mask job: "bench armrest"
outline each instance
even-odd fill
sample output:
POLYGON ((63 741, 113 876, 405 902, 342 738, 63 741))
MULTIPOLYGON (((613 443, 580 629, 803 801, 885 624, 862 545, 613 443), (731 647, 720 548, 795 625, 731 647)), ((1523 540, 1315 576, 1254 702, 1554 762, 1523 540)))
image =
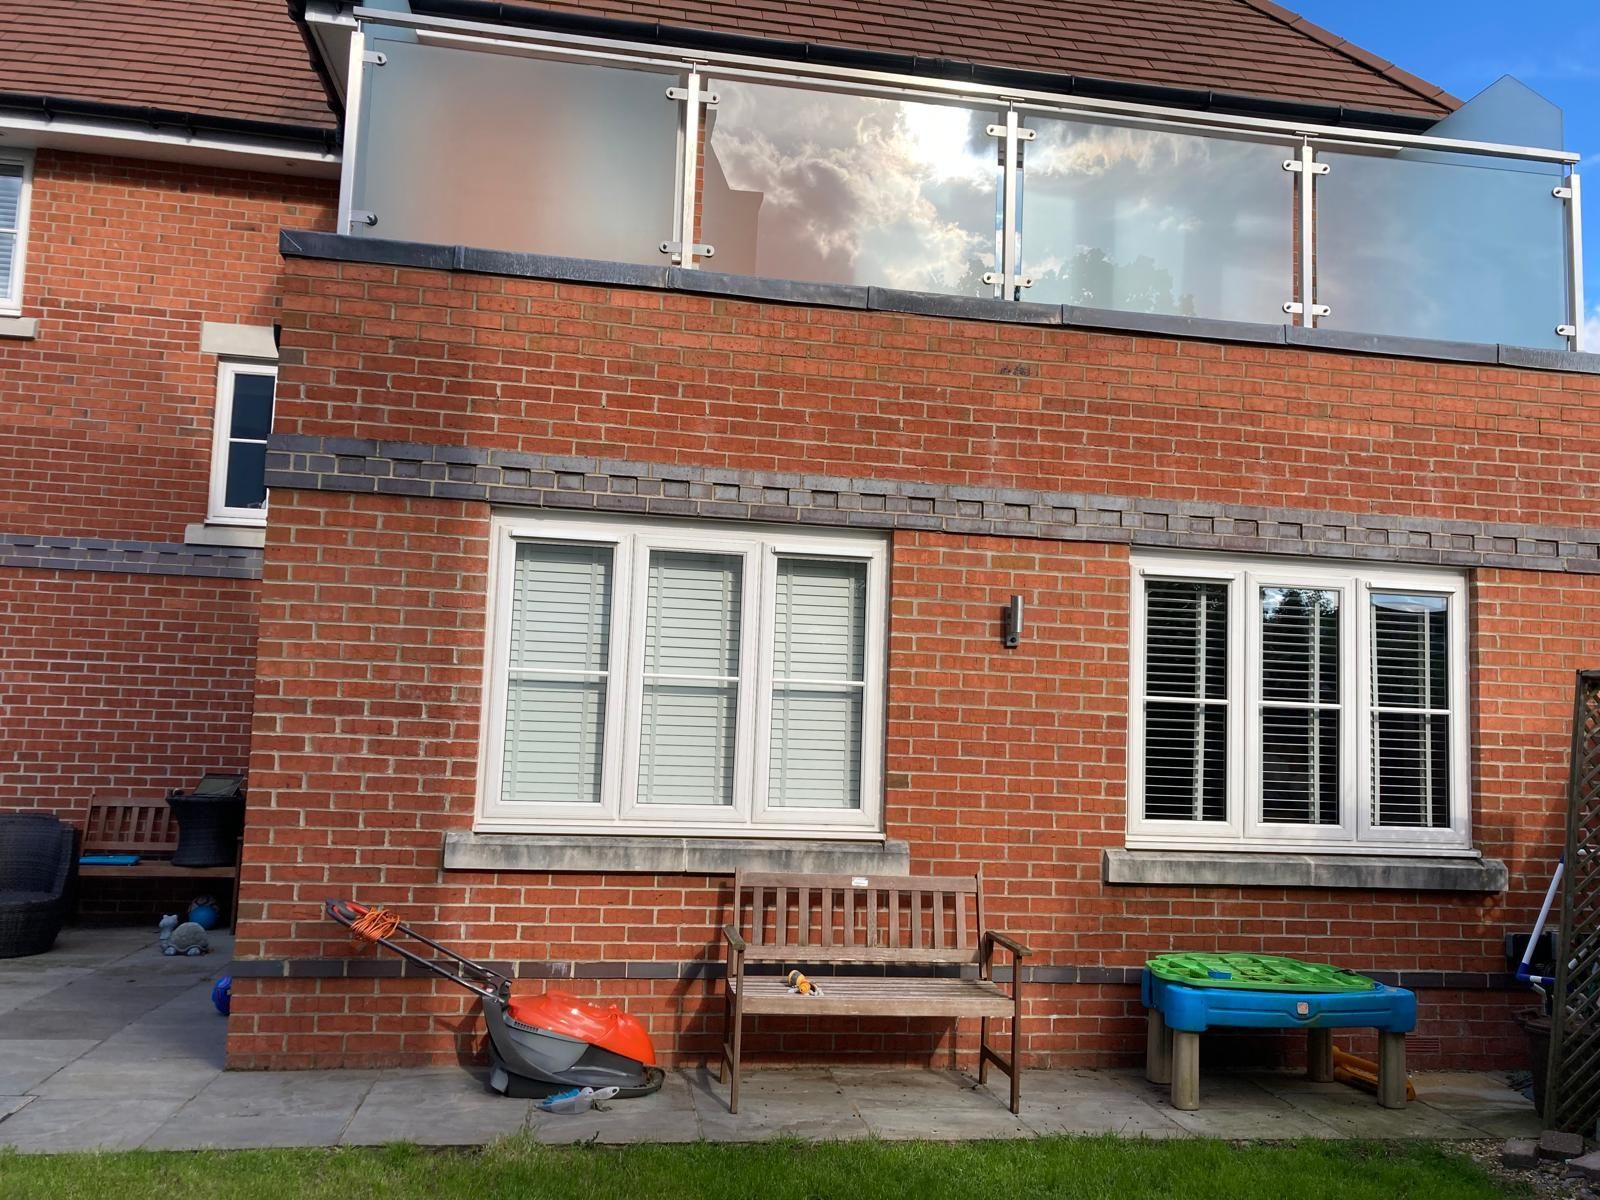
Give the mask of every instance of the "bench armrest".
POLYGON ((722 931, 729 948, 734 952, 742 954, 746 948, 746 943, 732 924, 725 924, 722 931))
POLYGON ((1030 955, 1032 952, 1030 948, 1004 933, 996 931, 985 931, 984 938, 986 945, 985 958, 992 954, 994 943, 1002 946, 1011 952, 1015 957, 1020 958, 1030 955))

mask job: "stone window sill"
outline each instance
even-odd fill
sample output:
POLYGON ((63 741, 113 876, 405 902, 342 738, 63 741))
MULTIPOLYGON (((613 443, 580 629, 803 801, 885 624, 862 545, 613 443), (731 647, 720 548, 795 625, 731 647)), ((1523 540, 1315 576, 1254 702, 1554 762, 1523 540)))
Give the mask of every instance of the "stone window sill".
POLYGON ((860 842, 802 839, 681 838, 574 834, 503 834, 447 832, 443 847, 444 870, 555 872, 596 872, 733 875, 736 870, 840 874, 910 874, 909 845, 904 841, 860 842))
POLYGON ((29 340, 37 338, 40 324, 39 319, 34 317, 6 316, 0 315, 0 338, 29 340))
POLYGON ((1507 870, 1503 862, 1473 857, 1435 857, 1388 855, 1349 855, 1261 852, 1193 851, 1106 849, 1103 856, 1103 882, 1112 885, 1175 886, 1293 887, 1327 889, 1380 889, 1490 893, 1503 892, 1507 886, 1507 870))
POLYGON ((261 526, 198 523, 186 526, 184 540, 186 544, 251 548, 263 548, 265 540, 265 527, 261 526))

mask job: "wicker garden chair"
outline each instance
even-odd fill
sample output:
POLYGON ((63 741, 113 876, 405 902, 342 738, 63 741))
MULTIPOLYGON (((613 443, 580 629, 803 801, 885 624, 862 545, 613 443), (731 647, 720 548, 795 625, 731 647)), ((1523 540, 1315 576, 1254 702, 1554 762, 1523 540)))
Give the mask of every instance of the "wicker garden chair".
POLYGON ((74 859, 74 828, 47 814, 0 813, 0 958, 18 957, 43 953, 52 947, 66 916, 65 893, 74 859))

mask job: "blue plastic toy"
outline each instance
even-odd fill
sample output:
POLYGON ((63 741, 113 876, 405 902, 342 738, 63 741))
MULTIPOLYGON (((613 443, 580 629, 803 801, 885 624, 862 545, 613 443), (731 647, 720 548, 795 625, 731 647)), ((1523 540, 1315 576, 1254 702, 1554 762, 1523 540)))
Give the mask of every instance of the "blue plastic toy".
POLYGON ((211 999, 218 1012, 225 1017, 229 1015, 231 1007, 231 976, 223 976, 215 985, 211 994, 211 999))
POLYGON ((220 911, 215 901, 209 896, 203 896, 196 899, 191 905, 188 912, 187 920, 198 924, 204 929, 209 931, 217 928, 220 921, 220 911))

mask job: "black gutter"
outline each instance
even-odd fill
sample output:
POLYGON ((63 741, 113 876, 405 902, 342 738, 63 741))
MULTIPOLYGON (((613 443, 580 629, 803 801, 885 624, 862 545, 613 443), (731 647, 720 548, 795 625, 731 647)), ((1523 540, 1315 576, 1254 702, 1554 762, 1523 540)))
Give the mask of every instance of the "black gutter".
POLYGON ((155 130, 175 130, 189 135, 212 134, 275 141, 332 154, 338 153, 340 139, 336 130, 303 125, 209 115, 145 106, 23 93, 0 92, 0 110, 45 118, 81 118, 137 126, 155 130))
MULTIPOLYGON (((1446 114, 1430 116, 1286 100, 1243 94, 988 66, 968 62, 706 31, 660 23, 552 11, 488 0, 410 0, 413 13, 651 44, 677 49, 723 51, 826 66, 875 70, 1100 99, 1108 99, 1219 113, 1411 133, 1425 132, 1446 114)), ((295 5, 303 16, 304 0, 295 5)))

